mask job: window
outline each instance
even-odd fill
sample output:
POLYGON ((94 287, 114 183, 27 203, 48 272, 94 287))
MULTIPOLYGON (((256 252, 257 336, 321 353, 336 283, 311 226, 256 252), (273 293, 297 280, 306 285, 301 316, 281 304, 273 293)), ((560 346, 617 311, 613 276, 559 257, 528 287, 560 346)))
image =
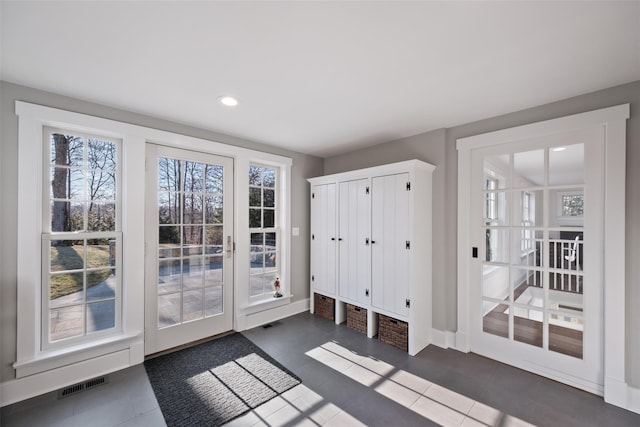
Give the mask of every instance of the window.
POLYGON ((567 217, 572 217, 583 216, 584 212, 584 196, 581 194, 570 194, 572 195, 563 194, 561 197, 561 206, 562 208, 561 215, 567 217))
POLYGON ((49 201, 43 205, 43 234, 42 327, 41 340, 43 348, 75 342, 97 335, 104 335, 117 330, 120 326, 120 249, 119 146, 120 142, 112 139, 49 128, 45 128, 44 138, 47 174, 43 188, 49 189, 45 196, 49 201))
MULTIPOLYGON (((535 209, 534 205, 535 201, 535 195, 532 193, 527 191, 523 191, 521 197, 522 202, 521 211, 522 212, 521 225, 525 227, 532 227, 535 222, 535 209)), ((530 251, 534 248, 533 229, 525 229, 521 231, 521 241, 520 246, 523 253, 530 251)))
POLYGON ((556 206, 556 220, 558 225, 563 226, 583 226, 584 210, 584 191, 581 189, 572 189, 570 190, 556 192, 555 200, 556 206))
MULTIPOLYGON (((499 185, 499 178, 494 176, 485 176, 485 195, 484 206, 485 226, 493 226, 498 225, 499 215, 499 199, 498 192, 496 191, 499 185)), ((501 248, 498 237, 499 231, 495 229, 486 228, 485 233, 486 261, 497 261, 500 257, 499 252, 501 248)), ((485 171, 485 174, 490 175, 492 171, 485 171)))
POLYGON ((498 188, 498 178, 487 178, 486 180, 485 187, 487 191, 485 198, 485 216, 486 224, 490 225, 492 221, 496 220, 498 217, 498 209, 497 194, 494 190, 498 188))
POLYGON ((250 284, 249 295, 250 299, 260 298, 275 291, 274 283, 279 274, 280 266, 279 257, 280 253, 279 232, 277 221, 279 216, 278 183, 278 168, 269 166, 256 165, 252 164, 249 168, 249 211, 250 245, 250 284))

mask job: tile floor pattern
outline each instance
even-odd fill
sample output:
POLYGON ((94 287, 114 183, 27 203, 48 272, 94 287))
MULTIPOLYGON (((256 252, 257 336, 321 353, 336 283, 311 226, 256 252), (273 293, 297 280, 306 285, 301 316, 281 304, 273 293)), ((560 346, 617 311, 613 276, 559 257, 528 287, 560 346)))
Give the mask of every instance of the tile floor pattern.
MULTIPOLYGON (((303 383, 231 422, 226 426, 362 426, 421 426, 438 425, 462 427, 479 426, 617 426, 640 426, 640 415, 606 404, 601 398, 479 356, 430 346, 415 357, 349 329, 308 313, 303 313, 274 323, 268 328, 261 327, 243 332, 246 336, 302 379, 303 383)), ((1 427, 26 426, 164 426, 164 422, 143 367, 139 365, 110 375, 109 383, 59 400, 52 393, 2 408, 1 427)))

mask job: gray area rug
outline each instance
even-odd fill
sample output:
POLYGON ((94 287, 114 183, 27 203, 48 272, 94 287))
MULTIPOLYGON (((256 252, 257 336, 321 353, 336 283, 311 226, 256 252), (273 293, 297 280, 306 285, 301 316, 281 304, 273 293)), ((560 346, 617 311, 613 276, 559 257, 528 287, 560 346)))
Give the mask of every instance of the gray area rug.
POLYGON ((226 423, 299 384, 300 380, 240 333, 233 334, 172 353, 147 360, 144 364, 157 399, 168 427, 195 426, 218 426, 226 423))

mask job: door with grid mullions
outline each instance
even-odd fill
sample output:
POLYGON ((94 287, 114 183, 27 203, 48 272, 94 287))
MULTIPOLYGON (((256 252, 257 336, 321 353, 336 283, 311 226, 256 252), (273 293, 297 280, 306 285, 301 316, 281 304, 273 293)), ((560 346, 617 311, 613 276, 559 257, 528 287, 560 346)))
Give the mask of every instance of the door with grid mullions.
POLYGON ((233 284, 232 267, 233 258, 232 241, 232 159, 219 156, 147 144, 147 188, 151 189, 146 196, 148 209, 146 231, 146 310, 145 319, 147 334, 144 351, 149 354, 224 332, 232 329, 232 305, 233 284))
POLYGON ((602 382, 602 246, 604 193, 603 136, 601 129, 593 128, 524 141, 472 150, 472 216, 473 250, 472 275, 475 284, 472 288, 475 318, 471 337, 473 351, 544 375, 570 377, 575 384, 587 384, 596 389, 602 382))

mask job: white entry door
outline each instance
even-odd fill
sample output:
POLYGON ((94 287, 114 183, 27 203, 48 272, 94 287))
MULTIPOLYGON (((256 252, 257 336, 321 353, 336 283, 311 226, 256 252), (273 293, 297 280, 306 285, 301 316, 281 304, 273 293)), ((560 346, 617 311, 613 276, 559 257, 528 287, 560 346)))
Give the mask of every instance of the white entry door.
POLYGON ((604 181, 604 133, 602 126, 472 150, 470 234, 472 258, 470 265, 470 334, 472 351, 594 392, 601 392, 603 383, 603 245, 604 181))
POLYGON ((146 205, 147 209, 145 230, 146 242, 145 309, 145 354, 150 354, 225 332, 232 329, 233 279, 233 181, 233 160, 229 158, 148 144, 147 151, 146 205))

